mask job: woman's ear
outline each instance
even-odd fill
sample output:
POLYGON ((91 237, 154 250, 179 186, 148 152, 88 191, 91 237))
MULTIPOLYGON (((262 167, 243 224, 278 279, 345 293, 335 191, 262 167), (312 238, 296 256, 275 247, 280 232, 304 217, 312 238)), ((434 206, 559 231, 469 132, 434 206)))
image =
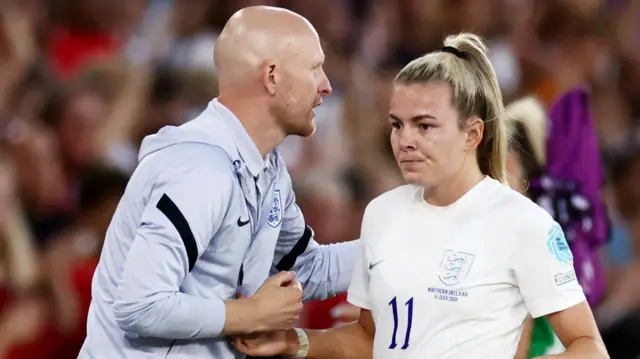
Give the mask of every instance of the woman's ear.
POLYGON ((468 119, 466 129, 467 132, 466 147, 467 150, 476 150, 482 141, 484 130, 484 122, 477 116, 473 116, 468 119))

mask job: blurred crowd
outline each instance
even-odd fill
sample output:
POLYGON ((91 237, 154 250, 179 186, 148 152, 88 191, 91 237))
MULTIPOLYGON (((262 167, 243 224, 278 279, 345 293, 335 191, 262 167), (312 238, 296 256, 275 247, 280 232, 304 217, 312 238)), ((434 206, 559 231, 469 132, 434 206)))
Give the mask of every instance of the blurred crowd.
MULTIPOLYGON (((213 48, 218 33, 233 12, 248 5, 276 5, 289 8, 307 17, 319 32, 326 55, 325 69, 335 91, 316 112, 318 131, 311 139, 289 138, 281 146, 295 185, 298 201, 319 242, 330 243, 358 238, 363 209, 374 196, 402 183, 388 143, 387 106, 392 78, 412 58, 441 47, 444 35, 468 30, 486 37, 506 103, 531 94, 547 105, 576 85, 589 84, 592 108, 607 176, 602 195, 606 200, 611 226, 610 237, 601 254, 607 270, 607 294, 594 309, 608 345, 640 356, 640 107, 640 0, 85 0, 0 0, 0 358, 75 358, 84 339, 91 281, 107 226, 137 162, 137 149, 143 137, 167 125, 178 125, 196 116, 216 94, 216 70, 213 63, 213 48)), ((354 311, 341 296, 326 301, 308 303, 303 321, 307 327, 326 328, 353 317, 354 311)))

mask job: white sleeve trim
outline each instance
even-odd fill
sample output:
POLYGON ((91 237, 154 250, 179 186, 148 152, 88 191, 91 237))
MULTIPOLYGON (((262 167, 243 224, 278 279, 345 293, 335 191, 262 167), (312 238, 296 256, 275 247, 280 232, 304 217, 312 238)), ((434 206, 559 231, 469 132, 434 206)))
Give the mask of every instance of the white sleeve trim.
POLYGON ((361 296, 350 291, 347 296, 347 301, 351 304, 363 309, 367 310, 371 310, 371 307, 368 300, 364 299, 361 296))

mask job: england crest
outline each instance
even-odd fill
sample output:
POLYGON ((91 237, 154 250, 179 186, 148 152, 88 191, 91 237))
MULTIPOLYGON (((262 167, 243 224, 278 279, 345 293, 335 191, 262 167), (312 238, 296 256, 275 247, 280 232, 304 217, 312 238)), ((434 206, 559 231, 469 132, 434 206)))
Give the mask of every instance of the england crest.
POLYGON ((449 286, 457 284, 466 278, 471 268, 475 256, 472 254, 451 250, 447 250, 440 266, 438 276, 442 283, 449 286))
POLYGON ((267 217, 267 222, 271 227, 276 228, 281 224, 282 220, 282 207, 280 190, 274 190, 273 195, 273 203, 271 208, 267 217))

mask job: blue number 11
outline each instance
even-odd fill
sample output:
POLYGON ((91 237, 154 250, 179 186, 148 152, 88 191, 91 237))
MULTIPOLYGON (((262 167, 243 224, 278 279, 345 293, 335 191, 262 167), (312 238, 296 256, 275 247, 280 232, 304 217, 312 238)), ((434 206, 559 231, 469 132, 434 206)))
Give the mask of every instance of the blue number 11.
MULTIPOLYGON (((404 345, 400 348, 405 351, 409 346, 410 337, 412 324, 413 310, 413 296, 404 304, 407 306, 408 316, 407 327, 406 331, 404 345)), ((394 321, 394 326, 391 343, 388 349, 395 349, 397 345, 396 341, 396 337, 398 328, 398 315, 397 300, 395 296, 389 303, 392 308, 393 317, 394 321)))

